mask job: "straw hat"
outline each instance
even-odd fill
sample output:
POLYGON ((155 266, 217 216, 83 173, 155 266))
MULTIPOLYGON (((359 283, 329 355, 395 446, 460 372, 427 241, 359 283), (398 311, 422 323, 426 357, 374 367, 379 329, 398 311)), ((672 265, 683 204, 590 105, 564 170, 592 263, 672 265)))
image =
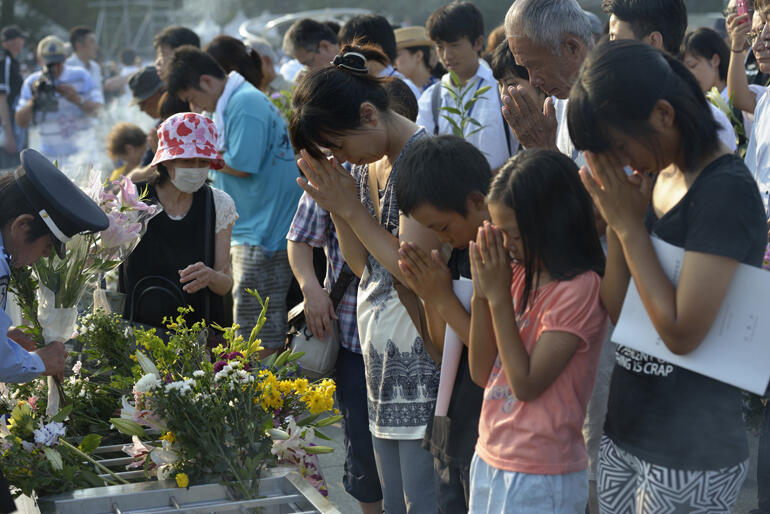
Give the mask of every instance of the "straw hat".
POLYGON ((420 46, 432 46, 433 42, 428 38, 424 26, 412 26, 397 29, 394 31, 396 39, 396 45, 398 49, 420 46))

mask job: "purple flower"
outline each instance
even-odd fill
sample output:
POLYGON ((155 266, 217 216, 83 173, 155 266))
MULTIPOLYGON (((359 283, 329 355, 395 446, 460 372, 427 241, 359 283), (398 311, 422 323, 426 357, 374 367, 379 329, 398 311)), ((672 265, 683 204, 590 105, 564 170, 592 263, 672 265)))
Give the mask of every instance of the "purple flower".
POLYGON ((233 360, 237 358, 242 358, 244 357, 242 353, 238 352, 232 352, 226 356, 228 360, 233 360))
POLYGON ((219 361, 214 364, 214 372, 217 373, 222 370, 222 368, 228 363, 225 361, 219 361))

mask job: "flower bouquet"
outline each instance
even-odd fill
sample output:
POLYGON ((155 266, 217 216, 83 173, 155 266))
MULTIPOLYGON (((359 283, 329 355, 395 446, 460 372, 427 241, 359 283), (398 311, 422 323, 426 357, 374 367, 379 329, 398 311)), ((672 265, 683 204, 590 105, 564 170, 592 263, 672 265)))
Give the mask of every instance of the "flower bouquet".
MULTIPOLYGON (((166 344, 156 336, 148 338, 137 334, 137 341, 145 340, 135 355, 144 373, 134 385, 132 402, 124 398, 121 417, 111 420, 117 429, 134 437, 133 444, 123 449, 135 459, 130 467, 143 467, 147 473, 161 479, 175 478, 180 487, 212 477, 228 486, 241 498, 252 499, 258 496, 258 480, 263 469, 279 462, 296 465, 304 476, 323 493, 325 486, 313 456, 319 453, 330 452, 330 448, 314 444, 314 438, 326 438, 318 429, 339 420, 341 416, 332 416, 319 420, 320 414, 333 408, 334 382, 329 379, 315 385, 298 376, 298 355, 287 351, 279 356, 273 355, 263 361, 259 360, 258 322, 248 341, 236 334, 237 325, 223 330, 225 343, 213 350, 217 362, 201 359, 193 371, 190 359, 171 357, 198 351, 178 353, 171 340, 166 344), (145 427, 162 432, 161 445, 142 442, 146 438, 145 427)), ((178 318, 167 325, 171 331, 187 330, 178 318)), ((264 321, 265 308, 259 318, 264 321)))
POLYGON ((71 408, 63 409, 47 423, 42 420, 36 396, 26 400, 19 400, 8 416, 0 416, 0 461, 5 477, 14 488, 14 496, 24 495, 31 496, 35 493, 39 495, 51 494, 79 488, 99 486, 121 482, 125 482, 105 468, 101 468, 89 455, 98 447, 101 440, 100 436, 92 434, 83 438, 79 445, 75 446, 64 439, 66 431, 64 421, 71 408), (99 468, 112 478, 105 479, 95 474, 93 466, 99 468))
MULTIPOLYGON (((54 340, 67 341, 72 335, 77 317, 77 305, 87 285, 99 274, 108 272, 115 268, 133 251, 147 227, 149 220, 161 210, 159 206, 144 203, 146 192, 140 194, 133 183, 126 176, 106 187, 98 180, 92 179, 88 194, 102 209, 107 215, 110 223, 107 229, 97 234, 78 234, 68 242, 65 258, 61 259, 55 253, 36 262, 32 267, 39 283, 37 319, 42 329, 43 340, 46 344, 54 340)), ((47 411, 50 415, 58 411, 60 393, 53 378, 48 378, 49 395, 47 411)))

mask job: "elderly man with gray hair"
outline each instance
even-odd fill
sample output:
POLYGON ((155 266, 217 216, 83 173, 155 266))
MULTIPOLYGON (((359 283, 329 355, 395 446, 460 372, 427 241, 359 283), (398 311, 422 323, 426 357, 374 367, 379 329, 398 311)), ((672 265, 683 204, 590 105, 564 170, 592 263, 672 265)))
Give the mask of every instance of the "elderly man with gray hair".
POLYGON ((532 85, 541 89, 549 96, 542 107, 536 104, 523 89, 510 87, 503 94, 503 115, 524 148, 541 148, 558 149, 578 162, 582 160, 569 138, 566 120, 566 104, 572 84, 576 81, 583 61, 594 44, 590 18, 575 0, 516 0, 509 9, 505 19, 505 30, 508 44, 518 64, 527 68, 532 85), (556 102, 550 97, 556 97, 556 102))

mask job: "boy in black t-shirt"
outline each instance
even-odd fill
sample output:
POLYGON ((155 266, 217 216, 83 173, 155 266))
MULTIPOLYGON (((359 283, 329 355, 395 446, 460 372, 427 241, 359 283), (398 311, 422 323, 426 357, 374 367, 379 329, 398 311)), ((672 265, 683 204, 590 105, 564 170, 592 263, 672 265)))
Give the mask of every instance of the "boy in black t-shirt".
POLYGON ((471 380, 468 364, 468 346, 470 330, 470 316, 454 293, 452 280, 471 279, 467 242, 475 239, 478 229, 489 216, 485 200, 491 180, 491 171, 485 156, 469 142, 454 136, 439 136, 414 142, 402 158, 402 171, 396 179, 395 188, 400 208, 404 213, 436 232, 441 242, 453 248, 448 262, 435 250, 431 256, 406 241, 401 245, 399 265, 408 286, 423 299, 431 339, 441 355, 446 325, 453 329, 464 345, 446 417, 437 415, 427 427, 423 445, 434 457, 436 495, 440 513, 468 512, 470 465, 478 436, 478 426, 483 390, 471 380))

